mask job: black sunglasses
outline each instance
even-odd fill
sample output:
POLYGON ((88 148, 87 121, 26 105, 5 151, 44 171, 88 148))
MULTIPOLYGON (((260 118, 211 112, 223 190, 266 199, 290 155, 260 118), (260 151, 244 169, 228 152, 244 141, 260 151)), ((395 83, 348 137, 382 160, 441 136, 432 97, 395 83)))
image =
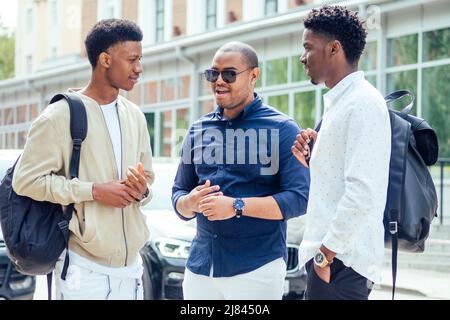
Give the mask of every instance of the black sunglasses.
POLYGON ((213 69, 208 69, 204 71, 204 74, 207 81, 210 82, 215 83, 218 79, 220 74, 224 82, 228 83, 232 83, 236 81, 236 77, 240 74, 253 68, 254 67, 250 67, 240 72, 236 72, 235 70, 228 70, 220 71, 213 69))

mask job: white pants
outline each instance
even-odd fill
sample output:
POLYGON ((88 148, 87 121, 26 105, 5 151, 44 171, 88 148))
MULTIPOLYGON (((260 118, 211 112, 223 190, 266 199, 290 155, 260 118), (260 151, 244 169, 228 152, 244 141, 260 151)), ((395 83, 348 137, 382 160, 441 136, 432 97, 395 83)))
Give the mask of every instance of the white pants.
POLYGON ((286 274, 286 264, 283 258, 279 258, 251 272, 230 277, 215 278, 211 276, 198 275, 193 273, 186 268, 183 284, 183 292, 185 300, 281 300, 284 292, 284 285, 286 274))
POLYGON ((70 263, 65 281, 61 279, 61 273, 64 263, 64 259, 57 261, 54 274, 55 282, 55 295, 57 300, 143 300, 143 293, 142 280, 133 278, 123 278, 95 272, 86 268, 70 263))

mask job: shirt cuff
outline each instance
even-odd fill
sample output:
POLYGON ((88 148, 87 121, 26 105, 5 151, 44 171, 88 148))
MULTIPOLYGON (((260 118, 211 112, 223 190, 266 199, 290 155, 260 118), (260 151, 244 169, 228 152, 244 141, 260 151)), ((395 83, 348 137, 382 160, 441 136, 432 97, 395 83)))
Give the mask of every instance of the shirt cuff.
POLYGON ((334 236, 330 230, 326 235, 322 242, 323 245, 328 249, 336 253, 337 254, 344 254, 348 249, 348 243, 346 242, 341 241, 334 236))
POLYGON ((182 215, 176 208, 177 203, 179 199, 183 196, 187 194, 180 193, 174 197, 173 203, 173 207, 175 212, 179 218, 185 221, 189 221, 197 217, 196 216, 195 214, 192 218, 188 218, 182 215))
POLYGON ((76 193, 75 193, 79 199, 79 202, 83 202, 92 201, 94 200, 93 195, 93 182, 82 182, 78 180, 78 182, 76 186, 76 193))

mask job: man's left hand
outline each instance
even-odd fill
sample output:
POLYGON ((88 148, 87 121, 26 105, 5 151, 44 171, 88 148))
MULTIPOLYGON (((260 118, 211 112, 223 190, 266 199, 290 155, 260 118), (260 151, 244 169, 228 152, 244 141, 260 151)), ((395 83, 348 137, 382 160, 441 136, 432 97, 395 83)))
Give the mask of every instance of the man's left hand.
POLYGON ((235 210, 233 207, 234 199, 229 197, 223 196, 217 196, 211 195, 213 196, 206 196, 201 200, 199 204, 199 208, 205 217, 210 221, 226 220, 231 218, 235 216, 235 210))
POLYGON ((128 169, 127 174, 127 179, 122 181, 125 184, 136 191, 141 195, 141 199, 137 199, 135 200, 140 201, 147 190, 148 186, 147 185, 147 177, 143 171, 141 170, 137 171, 134 167, 130 166, 128 169))

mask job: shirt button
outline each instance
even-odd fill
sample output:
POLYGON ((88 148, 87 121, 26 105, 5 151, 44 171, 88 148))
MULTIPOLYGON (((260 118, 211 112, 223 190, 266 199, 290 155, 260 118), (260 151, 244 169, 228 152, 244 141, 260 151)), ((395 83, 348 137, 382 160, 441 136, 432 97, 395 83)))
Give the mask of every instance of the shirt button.
POLYGON ((229 121, 228 124, 230 126, 232 126, 233 122, 231 121, 229 121))
POLYGON ((217 233, 216 235, 215 233, 213 236, 214 239, 217 239, 218 237, 217 233))

